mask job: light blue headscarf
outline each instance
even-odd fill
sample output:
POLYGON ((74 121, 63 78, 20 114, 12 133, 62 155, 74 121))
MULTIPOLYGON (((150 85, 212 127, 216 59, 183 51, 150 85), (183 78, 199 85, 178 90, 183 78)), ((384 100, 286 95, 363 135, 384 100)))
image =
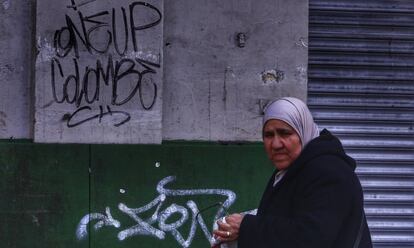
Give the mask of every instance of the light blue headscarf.
POLYGON ((268 120, 275 119, 284 121, 288 124, 296 131, 300 138, 302 145, 302 149, 310 141, 315 138, 319 136, 319 131, 318 127, 314 122, 313 118, 306 104, 299 99, 291 97, 285 97, 276 100, 270 103, 265 107, 264 111, 263 124, 263 128, 268 120))

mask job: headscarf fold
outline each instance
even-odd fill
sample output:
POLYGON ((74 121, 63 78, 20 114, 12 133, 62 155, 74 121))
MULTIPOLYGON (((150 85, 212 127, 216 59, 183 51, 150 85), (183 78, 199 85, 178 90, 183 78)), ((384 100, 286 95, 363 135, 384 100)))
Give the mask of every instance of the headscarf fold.
POLYGON ((304 148, 308 142, 315 138, 319 136, 319 131, 318 127, 314 122, 313 118, 306 104, 299 99, 291 97, 284 97, 271 102, 265 107, 264 111, 263 124, 263 128, 268 120, 275 119, 284 121, 288 124, 296 131, 300 138, 302 144, 302 148, 304 148))

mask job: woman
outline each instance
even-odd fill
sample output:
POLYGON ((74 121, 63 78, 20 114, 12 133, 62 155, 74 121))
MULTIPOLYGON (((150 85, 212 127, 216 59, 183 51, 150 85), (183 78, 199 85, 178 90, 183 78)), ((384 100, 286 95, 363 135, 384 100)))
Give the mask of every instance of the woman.
POLYGON ((363 208, 363 195, 361 185, 354 171, 356 166, 355 160, 346 155, 339 140, 327 130, 323 130, 320 134, 308 108, 300 99, 285 97, 269 104, 265 109, 263 121, 263 140, 266 153, 276 169, 270 179, 263 195, 256 215, 249 215, 233 214, 218 222, 219 229, 214 232, 215 237, 223 242, 227 242, 237 240, 239 248, 265 248, 269 247, 282 248, 290 247, 295 248, 308 247, 323 248, 367 248, 372 247, 371 239, 363 208))

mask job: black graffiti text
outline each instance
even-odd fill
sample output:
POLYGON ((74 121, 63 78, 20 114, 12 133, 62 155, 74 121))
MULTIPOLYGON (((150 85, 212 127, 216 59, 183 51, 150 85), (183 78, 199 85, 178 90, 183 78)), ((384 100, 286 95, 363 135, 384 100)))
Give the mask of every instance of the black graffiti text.
POLYGON ((137 1, 130 4, 127 11, 124 7, 121 7, 121 18, 114 7, 111 11, 102 11, 91 15, 85 16, 81 11, 77 11, 77 16, 78 26, 69 15, 65 14, 65 19, 66 25, 55 31, 53 44, 55 51, 56 57, 65 57, 73 51, 76 58, 79 58, 79 54, 80 46, 83 46, 89 54, 105 54, 109 52, 111 47, 113 47, 113 51, 119 55, 124 56, 128 50, 128 45, 131 41, 133 50, 138 53, 138 42, 137 37, 138 31, 151 28, 159 24, 162 19, 162 15, 159 9, 149 3, 137 1), (141 22, 140 18, 142 13, 150 17, 141 22), (117 26, 123 27, 123 31, 117 30, 117 26), (118 25, 118 22, 122 22, 122 25, 118 25), (118 37, 124 37, 123 41, 118 37))

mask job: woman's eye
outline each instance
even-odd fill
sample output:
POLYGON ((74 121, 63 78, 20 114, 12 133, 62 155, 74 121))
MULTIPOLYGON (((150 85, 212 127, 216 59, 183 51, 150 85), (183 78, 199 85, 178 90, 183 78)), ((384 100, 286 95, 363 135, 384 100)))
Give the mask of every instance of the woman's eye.
POLYGON ((279 135, 284 136, 288 136, 292 134, 289 130, 281 130, 279 133, 279 135))
POLYGON ((273 137, 273 133, 271 132, 265 132, 264 135, 264 137, 271 138, 269 137, 273 137))

